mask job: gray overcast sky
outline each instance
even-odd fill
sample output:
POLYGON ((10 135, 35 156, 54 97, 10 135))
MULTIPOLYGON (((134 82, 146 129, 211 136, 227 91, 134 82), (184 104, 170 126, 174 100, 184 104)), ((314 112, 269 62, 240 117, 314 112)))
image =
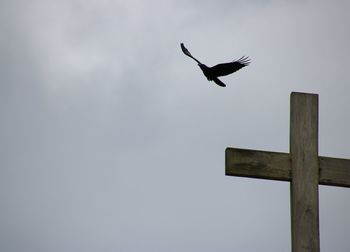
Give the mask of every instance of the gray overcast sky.
MULTIPOLYGON (((276 1, 224 1, 60 0, 2 1, 0 5, 0 210, 0 251, 8 252, 145 251, 179 251, 184 252, 207 251, 255 251, 278 252, 290 250, 289 183, 224 176, 224 151, 227 146, 289 152, 289 96, 292 91, 318 93, 320 102, 319 155, 350 158, 350 89, 348 73, 350 53, 350 4, 346 1, 276 1), (179 48, 182 41, 197 58, 210 65, 249 55, 252 60, 252 65, 222 79, 228 87, 222 88, 206 80, 194 61, 183 55, 179 48)), ((349 252, 350 248, 350 189, 326 187, 320 187, 321 251, 349 252)))

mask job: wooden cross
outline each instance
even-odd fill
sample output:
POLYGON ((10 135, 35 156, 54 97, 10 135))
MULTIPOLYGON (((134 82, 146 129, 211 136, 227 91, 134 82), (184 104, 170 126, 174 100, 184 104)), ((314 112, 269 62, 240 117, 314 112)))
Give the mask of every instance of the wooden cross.
POLYGON ((293 92, 291 96, 290 119, 290 153, 283 153, 262 151, 231 148, 227 148, 225 154, 225 173, 229 176, 238 176, 277 180, 290 181, 291 203, 291 223, 292 245, 292 252, 320 252, 319 231, 319 214, 318 191, 318 184, 337 186, 350 187, 350 160, 318 156, 318 94, 313 94, 297 93, 293 92))

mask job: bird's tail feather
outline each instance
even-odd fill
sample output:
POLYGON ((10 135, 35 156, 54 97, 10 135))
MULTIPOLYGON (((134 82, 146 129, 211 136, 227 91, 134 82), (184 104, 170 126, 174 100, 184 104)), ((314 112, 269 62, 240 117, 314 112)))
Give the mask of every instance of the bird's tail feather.
POLYGON ((226 84, 225 84, 220 80, 217 78, 213 78, 213 81, 218 85, 222 87, 226 87, 226 84))

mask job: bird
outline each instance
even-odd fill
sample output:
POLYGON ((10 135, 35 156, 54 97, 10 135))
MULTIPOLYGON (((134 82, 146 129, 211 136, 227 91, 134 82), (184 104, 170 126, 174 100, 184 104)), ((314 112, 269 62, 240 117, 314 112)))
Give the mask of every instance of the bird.
POLYGON ((198 65, 207 79, 209 81, 213 81, 218 85, 222 87, 226 87, 226 84, 221 81, 218 77, 223 76, 229 75, 250 64, 250 60, 247 56, 243 56, 237 60, 235 60, 231 62, 218 64, 212 67, 209 67, 199 61, 199 60, 192 56, 192 55, 182 42, 181 44, 181 48, 184 54, 196 61, 198 65))

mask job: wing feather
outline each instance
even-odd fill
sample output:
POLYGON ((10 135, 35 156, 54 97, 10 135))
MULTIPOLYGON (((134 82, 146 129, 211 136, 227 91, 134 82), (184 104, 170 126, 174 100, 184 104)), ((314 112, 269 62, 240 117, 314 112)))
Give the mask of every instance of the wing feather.
POLYGON ((239 59, 238 60, 227 63, 223 63, 215 65, 216 66, 211 67, 211 71, 214 76, 223 76, 228 75, 235 72, 244 67, 250 64, 250 60, 248 57, 244 56, 239 59))
POLYGON ((201 64, 201 62, 194 57, 192 55, 184 45, 185 44, 181 43, 181 48, 184 54, 193 59, 199 64, 201 64))

